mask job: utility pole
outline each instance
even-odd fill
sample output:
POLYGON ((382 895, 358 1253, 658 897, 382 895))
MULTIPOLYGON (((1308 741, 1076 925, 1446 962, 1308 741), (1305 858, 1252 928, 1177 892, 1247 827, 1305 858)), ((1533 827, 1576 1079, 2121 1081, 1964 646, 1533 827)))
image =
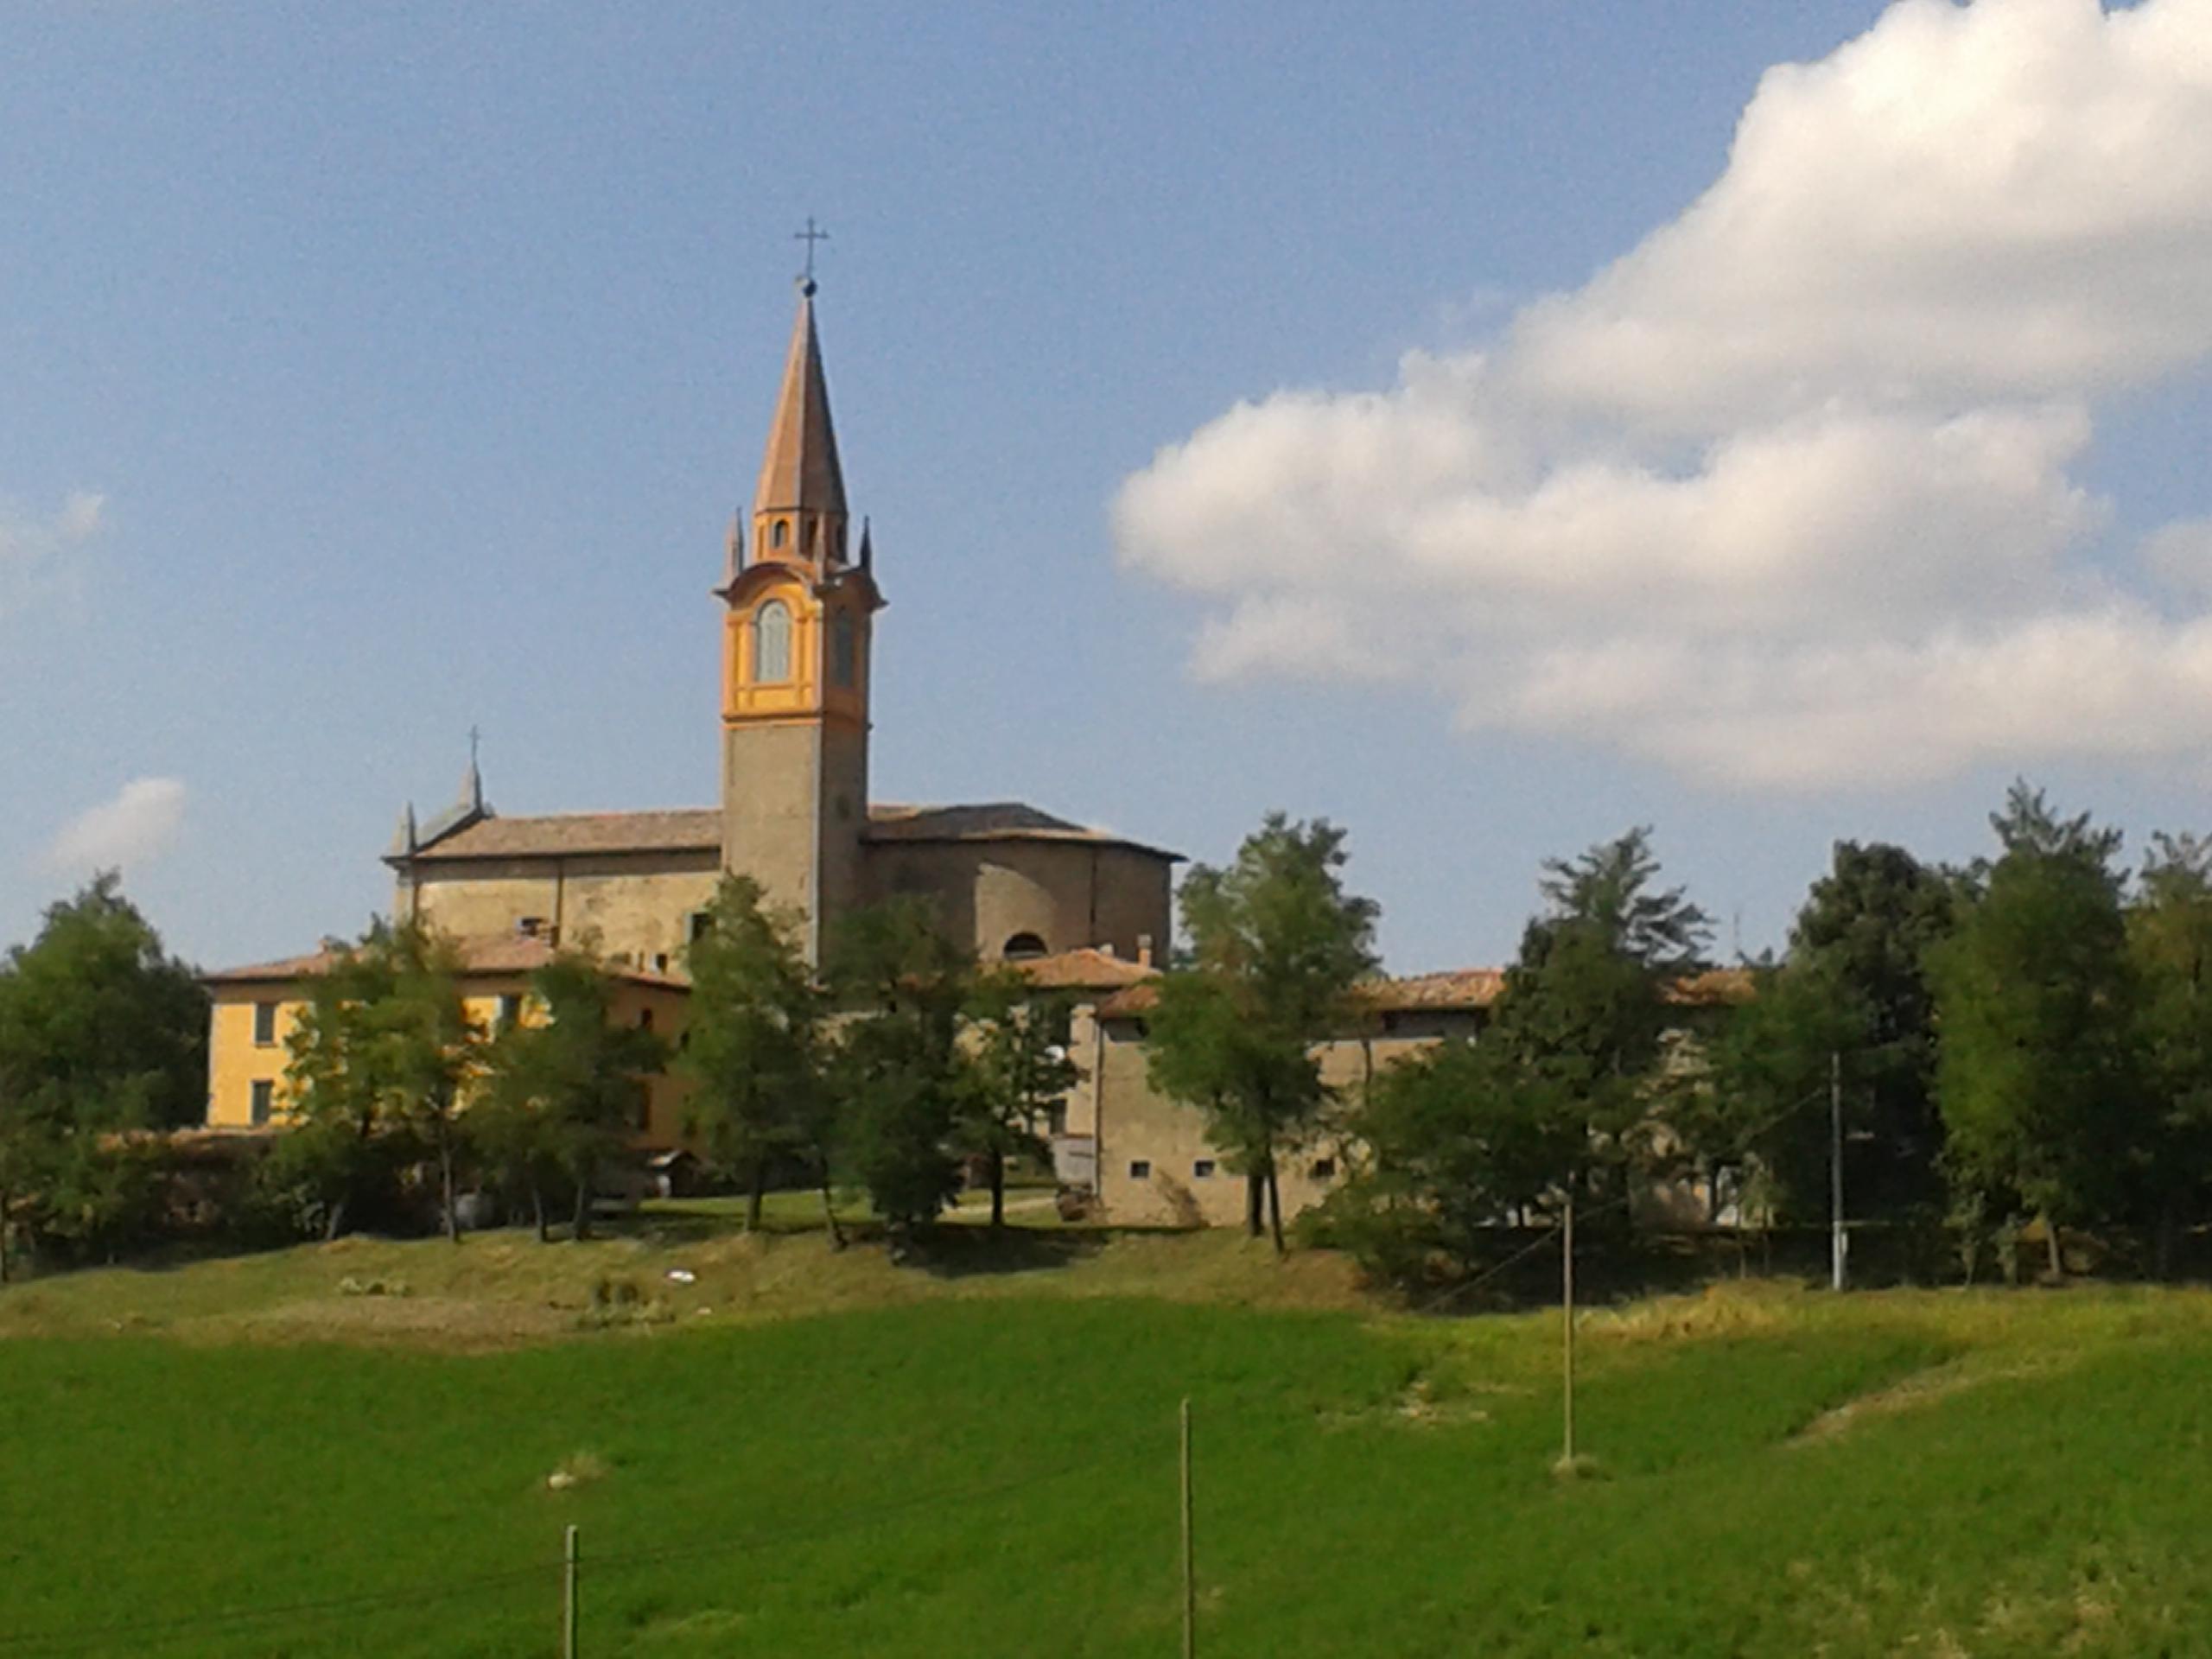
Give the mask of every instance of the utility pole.
POLYGON ((1831 1138, 1831 1207, 1832 1211, 1831 1274, 1832 1289, 1840 1293, 1846 1287, 1847 1243, 1844 1216, 1842 1101, 1840 1051, 1832 1051, 1830 1074, 1831 1138))
POLYGON ((563 1614, 563 1659, 578 1659, 578 1622, 579 1527, 572 1523, 567 1526, 564 1537, 563 1614))
POLYGON ((1197 1600, 1194 1560, 1194 1519, 1192 1414, 1190 1400, 1185 1396, 1180 1404, 1180 1502, 1183 1595, 1183 1659, 1197 1659, 1197 1600))
POLYGON ((1574 1313, 1574 1200, 1571 1187, 1563 1210, 1562 1240, 1562 1278, 1563 1447, 1560 1469, 1571 1473, 1575 1456, 1574 1415, 1575 1357, 1574 1313))

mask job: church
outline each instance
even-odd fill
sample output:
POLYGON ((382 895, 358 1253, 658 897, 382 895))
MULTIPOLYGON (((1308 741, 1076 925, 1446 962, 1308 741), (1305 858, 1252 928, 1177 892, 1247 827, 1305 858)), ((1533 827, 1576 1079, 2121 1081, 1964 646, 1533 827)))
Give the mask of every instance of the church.
MULTIPOLYGON (((409 807, 385 859, 395 884, 392 912, 454 938, 469 968, 471 1006, 494 1020, 522 995, 530 971, 563 945, 589 947, 623 978, 641 1016, 680 1027, 684 951, 726 871, 758 880, 770 905, 803 918, 803 950, 815 962, 842 916, 895 895, 926 898, 955 941, 982 960, 1032 963, 1056 983, 1102 976, 1109 989, 1143 972, 1169 939, 1175 854, 1014 802, 923 805, 873 800, 868 765, 875 632, 887 601, 868 524, 852 524, 809 278, 804 279, 749 513, 733 517, 714 588, 721 650, 721 788, 716 805, 505 817, 491 807, 474 756, 456 803, 424 822, 409 807)), ((283 1043, 305 980, 327 962, 328 950, 214 973, 209 1124, 254 1128, 283 1111, 283 1043)), ((639 1130, 664 1144, 681 1135, 672 1090, 639 1130)))

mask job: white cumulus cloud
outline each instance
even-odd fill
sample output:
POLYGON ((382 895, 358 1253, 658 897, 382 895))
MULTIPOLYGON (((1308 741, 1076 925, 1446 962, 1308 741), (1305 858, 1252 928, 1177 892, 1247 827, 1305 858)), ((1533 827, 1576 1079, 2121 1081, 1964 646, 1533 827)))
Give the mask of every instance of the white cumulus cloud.
POLYGON ((128 781, 113 798, 86 810, 65 824, 49 844, 45 861, 50 868, 76 874, 111 868, 134 870, 156 859, 172 846, 182 825, 188 791, 182 780, 168 778, 142 778, 128 781))
POLYGON ((1582 287, 1526 305, 1480 353, 1406 356, 1395 386, 1365 392, 1283 391, 1231 408, 1123 483, 1113 514, 1122 563, 1210 601, 1193 665, 1202 676, 1397 677, 1434 683, 1472 728, 1548 734, 1620 748, 1719 782, 1806 787, 1916 780, 1981 761, 2083 754, 2212 754, 2212 617, 2190 614, 2212 591, 2212 520, 2186 519, 2152 535, 2124 570, 2098 556, 2113 509, 2079 482, 2101 398, 2202 367, 2212 341, 2212 0, 2154 0, 2108 14, 2094 0, 1904 0, 1824 61, 1770 69, 1742 116, 1725 170, 1701 198, 1582 287))

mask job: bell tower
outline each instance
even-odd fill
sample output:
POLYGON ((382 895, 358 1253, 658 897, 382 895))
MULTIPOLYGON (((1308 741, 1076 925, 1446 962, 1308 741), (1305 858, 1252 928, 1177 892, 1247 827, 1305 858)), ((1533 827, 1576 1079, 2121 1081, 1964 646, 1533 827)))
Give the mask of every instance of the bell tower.
POLYGON ((866 900, 862 841, 868 821, 868 753, 873 615, 884 604, 872 576, 872 546, 864 525, 855 550, 849 545, 849 516, 814 317, 811 275, 800 280, 797 317, 752 510, 750 550, 737 519, 730 524, 722 600, 722 867, 757 880, 772 905, 803 913, 802 943, 810 961, 819 961, 830 926, 847 910, 866 900))

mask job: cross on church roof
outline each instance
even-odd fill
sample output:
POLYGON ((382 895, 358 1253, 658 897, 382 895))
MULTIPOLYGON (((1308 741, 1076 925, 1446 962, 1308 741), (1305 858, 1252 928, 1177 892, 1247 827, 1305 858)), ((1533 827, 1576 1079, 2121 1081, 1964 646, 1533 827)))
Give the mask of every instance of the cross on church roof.
POLYGON ((808 215, 804 230, 793 233, 793 239, 802 240, 806 245, 804 273, 801 280, 804 290, 810 296, 815 290, 814 270, 817 244, 820 241, 829 239, 830 234, 826 230, 818 229, 813 216, 808 215))

